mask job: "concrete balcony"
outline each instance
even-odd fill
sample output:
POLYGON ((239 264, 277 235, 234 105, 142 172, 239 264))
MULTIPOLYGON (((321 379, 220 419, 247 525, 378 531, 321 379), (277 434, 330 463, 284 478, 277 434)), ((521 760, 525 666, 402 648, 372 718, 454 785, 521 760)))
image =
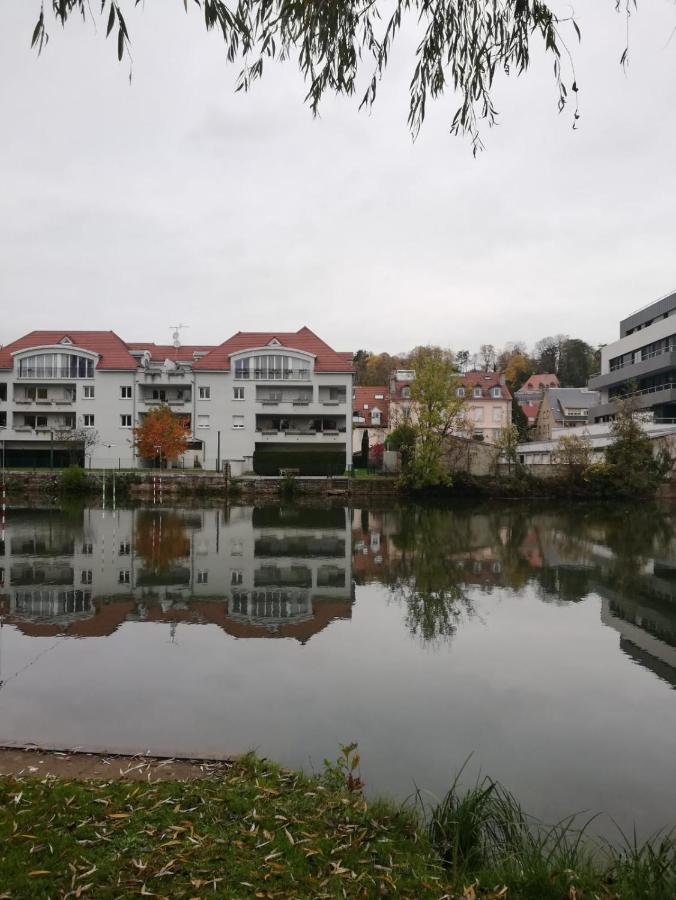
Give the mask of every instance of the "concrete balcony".
MULTIPOLYGON (((648 410, 664 404, 676 404, 676 382, 665 385, 644 389, 630 395, 635 401, 638 410, 648 410)), ((617 414, 617 400, 600 404, 590 409, 589 420, 593 421, 600 418, 617 414)))
POLYGON ((638 380, 658 373, 662 371, 676 370, 676 351, 658 353, 636 363, 620 367, 607 373, 602 373, 592 376, 589 381, 588 387, 593 390, 599 390, 634 380, 638 380))
POLYGON ((310 430, 302 431, 298 430, 278 431, 270 429, 256 431, 255 436, 256 442, 263 443, 325 443, 344 444, 347 440, 345 431, 329 430, 319 432, 310 430))

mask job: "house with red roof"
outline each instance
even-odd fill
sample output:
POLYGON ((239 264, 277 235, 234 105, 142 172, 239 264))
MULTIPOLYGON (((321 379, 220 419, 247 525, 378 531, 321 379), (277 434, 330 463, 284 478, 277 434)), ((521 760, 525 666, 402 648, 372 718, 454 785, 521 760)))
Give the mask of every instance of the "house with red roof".
POLYGON ((352 418, 353 440, 352 448, 354 453, 361 451, 364 430, 368 435, 369 447, 379 444, 383 444, 389 429, 389 401, 388 386, 354 386, 352 397, 352 418))
POLYGON ((505 378, 502 373, 477 370, 460 375, 458 390, 458 397, 463 397, 466 403, 465 422, 476 438, 493 444, 504 430, 512 425, 512 397, 505 383, 505 378))
POLYGON ((135 467, 152 465, 155 460, 142 460, 135 456, 133 430, 154 406, 167 406, 189 424, 191 438, 189 448, 178 464, 220 469, 227 461, 233 474, 252 469, 264 474, 277 474, 282 467, 312 474, 342 473, 351 460, 352 352, 337 352, 306 326, 295 332, 238 332, 222 343, 210 345, 181 345, 176 332, 173 345, 159 345, 152 342, 126 342, 112 331, 33 331, 0 349, 0 439, 6 466, 60 466, 75 460, 96 467, 135 467))

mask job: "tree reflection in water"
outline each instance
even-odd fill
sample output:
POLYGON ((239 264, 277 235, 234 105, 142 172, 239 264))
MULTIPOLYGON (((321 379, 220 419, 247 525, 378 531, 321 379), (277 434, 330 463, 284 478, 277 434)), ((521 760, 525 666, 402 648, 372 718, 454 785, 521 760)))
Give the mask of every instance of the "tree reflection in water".
POLYGON ((167 510, 142 510, 136 515, 135 546, 136 553, 142 558, 147 569, 155 573, 167 572, 177 560, 190 557, 190 540, 181 517, 174 512, 167 510))
POLYGON ((454 635, 461 621, 474 613, 473 604, 462 588, 463 572, 458 551, 467 537, 458 529, 459 519, 446 511, 415 507, 401 510, 399 531, 391 537, 392 552, 387 569, 383 574, 383 582, 390 588, 393 598, 406 605, 406 624, 412 634, 421 638, 426 643, 448 639, 454 635))

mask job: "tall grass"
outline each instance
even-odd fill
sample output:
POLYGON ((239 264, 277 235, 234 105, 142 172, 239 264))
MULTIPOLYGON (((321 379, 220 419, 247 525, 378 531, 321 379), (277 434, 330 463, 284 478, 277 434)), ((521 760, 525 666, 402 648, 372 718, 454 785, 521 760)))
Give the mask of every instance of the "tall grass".
POLYGON ((486 896, 502 896, 497 892, 506 887, 510 897, 525 900, 616 900, 676 900, 676 844, 672 833, 659 833, 641 843, 634 833, 631 838, 621 832, 619 845, 596 835, 590 828, 597 815, 580 822, 577 814, 552 825, 546 825, 525 813, 517 799, 500 784, 487 777, 480 778, 470 787, 462 790, 459 784, 464 766, 441 801, 416 792, 416 800, 430 841, 439 855, 453 884, 459 887, 475 885, 477 897, 490 890, 486 896))

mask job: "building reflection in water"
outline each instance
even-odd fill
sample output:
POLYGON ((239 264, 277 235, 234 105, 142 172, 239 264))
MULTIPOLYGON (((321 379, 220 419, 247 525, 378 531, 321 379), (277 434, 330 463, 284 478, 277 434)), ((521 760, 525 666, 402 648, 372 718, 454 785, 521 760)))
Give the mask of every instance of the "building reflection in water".
POLYGON ((558 509, 506 504, 489 508, 357 510, 278 507, 215 509, 141 509, 110 512, 87 508, 74 513, 51 510, 12 510, 0 551, 0 612, 26 635, 109 635, 126 621, 214 623, 235 637, 293 638, 303 643, 334 620, 351 618, 355 584, 381 583, 394 601, 403 604, 408 630, 425 642, 449 639, 473 613, 478 595, 499 588, 508 594, 529 587, 546 603, 576 603, 591 594, 601 596, 601 622, 618 633, 620 648, 635 661, 676 687, 676 523, 672 515, 653 507, 642 509, 570 507, 558 509))
POLYGON ((26 635, 102 636, 110 634, 126 621, 214 623, 235 637, 291 637, 303 643, 335 619, 350 619, 353 600, 350 545, 347 514, 344 509, 239 508, 227 510, 142 509, 107 512, 85 508, 75 520, 60 511, 12 510, 4 543, 0 548, 0 611, 26 635))
POLYGON ((426 639, 452 635, 464 616, 474 612, 471 600, 474 592, 505 588, 517 591, 531 584, 543 602, 563 603, 578 602, 593 593, 601 596, 601 622, 619 633, 619 647, 635 661, 676 687, 676 521, 671 514, 650 505, 645 509, 571 507, 546 510, 506 504, 498 508, 442 510, 414 508, 392 511, 354 511, 352 517, 353 573, 357 583, 379 582, 388 585, 394 595, 408 605, 408 627, 426 639))

